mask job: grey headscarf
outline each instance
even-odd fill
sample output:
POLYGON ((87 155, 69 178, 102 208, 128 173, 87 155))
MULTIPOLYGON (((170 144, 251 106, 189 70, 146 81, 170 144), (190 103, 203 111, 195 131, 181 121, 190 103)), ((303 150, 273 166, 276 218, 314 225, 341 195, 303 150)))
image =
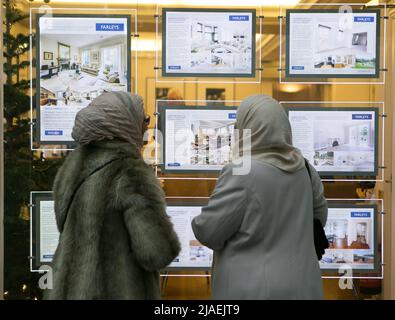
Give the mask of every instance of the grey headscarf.
POLYGON ((96 141, 119 139, 131 143, 139 151, 143 145, 143 134, 144 110, 143 99, 139 96, 124 92, 105 92, 97 98, 87 107, 78 112, 76 116, 75 123, 72 133, 73 139, 80 145, 85 145, 91 142, 96 141))
MULTIPOLYGON (((292 173, 302 169, 305 165, 304 159, 300 151, 292 146, 292 135, 290 123, 286 113, 282 107, 277 101, 266 95, 252 95, 243 100, 237 112, 237 120, 236 127, 241 131, 245 129, 251 129, 251 154, 252 158, 272 165, 284 171, 292 173)), ((239 136, 242 136, 242 131, 239 136)))

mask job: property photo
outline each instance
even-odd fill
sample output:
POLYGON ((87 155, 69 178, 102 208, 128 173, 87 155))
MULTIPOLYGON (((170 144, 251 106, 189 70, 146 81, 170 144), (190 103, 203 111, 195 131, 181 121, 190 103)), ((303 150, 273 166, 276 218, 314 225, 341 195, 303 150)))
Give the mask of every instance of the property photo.
POLYGON ((356 171, 364 169, 374 168, 375 157, 374 146, 375 136, 374 123, 371 121, 357 121, 353 120, 347 121, 332 121, 316 119, 314 127, 314 166, 318 167, 333 167, 340 168, 344 167, 351 168, 356 171))
MULTIPOLYGON (((323 268, 336 268, 336 264, 348 264, 354 267, 367 268, 373 268, 374 260, 374 236, 373 221, 369 219, 350 218, 345 215, 335 215, 337 216, 329 217, 325 227, 325 231, 329 244, 329 248, 325 250, 325 253, 321 261, 323 268)), ((359 213, 353 213, 351 209, 351 216, 359 213)))
POLYGON ((223 106, 225 105, 226 95, 226 89, 224 88, 206 88, 206 104, 209 105, 223 106))
POLYGON ((315 69, 376 69, 376 30, 372 28, 372 24, 360 23, 353 23, 351 28, 341 27, 338 19, 333 22, 324 21, 319 22, 314 26, 315 40, 314 65, 315 69))
POLYGON ((252 48, 251 45, 252 41, 251 28, 249 24, 245 26, 238 24, 234 25, 212 19, 206 20, 199 17, 192 19, 191 28, 191 70, 210 67, 210 68, 227 69, 231 70, 240 69, 247 69, 251 67, 252 48))
POLYGON ((326 264, 352 264, 354 261, 353 257, 353 253, 343 250, 326 250, 326 254, 322 257, 321 264, 325 265, 326 264))

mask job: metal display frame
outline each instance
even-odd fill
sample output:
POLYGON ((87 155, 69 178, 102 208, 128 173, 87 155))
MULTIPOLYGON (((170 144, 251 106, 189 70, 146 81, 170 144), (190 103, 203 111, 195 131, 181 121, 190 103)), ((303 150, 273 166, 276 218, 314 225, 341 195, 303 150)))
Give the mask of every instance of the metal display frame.
MULTIPOLYGON (((283 67, 287 64, 283 60, 283 30, 284 26, 283 25, 285 18, 283 14, 284 6, 280 6, 279 11, 279 23, 280 27, 279 36, 279 66, 278 70, 279 74, 279 84, 320 84, 343 85, 361 85, 365 84, 372 85, 384 85, 386 81, 387 63, 387 41, 386 37, 387 33, 387 3, 380 3, 379 5, 383 7, 384 16, 380 16, 380 19, 383 19, 383 32, 379 31, 381 36, 375 46, 384 48, 379 52, 383 53, 378 58, 382 63, 382 67, 378 70, 384 74, 380 77, 379 81, 312 81, 307 81, 308 77, 282 77, 286 70, 287 69, 283 67), (300 81, 287 81, 287 79, 298 79, 296 78, 303 79, 300 81), (383 45, 381 45, 381 38, 383 38, 383 45)), ((365 7, 366 3, 299 3, 297 6, 312 8, 310 7, 340 7, 338 8, 347 7, 365 7)), ((344 77, 332 78, 315 76, 311 79, 321 79, 326 80, 347 78, 350 79, 365 79, 362 77, 344 77)), ((292 9, 293 11, 302 10, 306 10, 304 9, 292 9)), ((285 28, 289 28, 287 24, 285 28)), ((316 10, 312 9, 309 12, 316 10)), ((368 79, 375 79, 371 77, 368 79)), ((326 11, 325 9, 320 11, 326 11)), ((367 10, 361 10, 366 12, 367 10)))
MULTIPOLYGON (((118 18, 127 20, 127 33, 125 36, 127 40, 127 64, 128 68, 127 77, 127 90, 131 93, 133 85, 137 94, 138 82, 138 38, 139 38, 137 26, 138 26, 138 20, 137 9, 115 9, 105 8, 101 9, 83 8, 52 8, 48 9, 48 13, 44 12, 46 8, 30 8, 30 18, 29 22, 30 28, 30 47, 33 47, 34 40, 36 44, 36 48, 35 52, 37 61, 40 60, 40 40, 39 19, 42 17, 51 17, 90 18, 118 18), (74 11, 82 11, 85 13, 63 13, 63 11, 69 12, 74 11), (33 32, 33 20, 36 19, 35 23, 36 33, 33 32), (133 41, 136 41, 135 50, 132 50, 133 41), (132 75, 135 74, 134 83, 132 83, 132 75), (57 11, 62 11, 62 13, 53 13, 57 11), (132 25, 134 28, 134 32, 132 32, 132 25), (132 64, 135 72, 133 73, 132 64), (131 55, 134 51, 134 57, 131 55), (135 62, 133 66, 133 59, 135 62)), ((40 112, 40 73, 39 62, 37 64, 35 72, 33 70, 33 50, 30 50, 30 121, 30 142, 32 151, 71 151, 75 149, 75 141, 41 141, 41 125, 40 112), (36 93, 33 95, 33 76, 35 73, 37 81, 36 86, 36 93), (66 146, 66 148, 52 148, 48 147, 42 148, 43 144, 44 146, 61 145, 66 146), (36 117, 34 117, 34 100, 36 103, 36 117), (35 148, 33 143, 36 143, 41 147, 35 148), (36 135, 36 141, 34 138, 36 135)))

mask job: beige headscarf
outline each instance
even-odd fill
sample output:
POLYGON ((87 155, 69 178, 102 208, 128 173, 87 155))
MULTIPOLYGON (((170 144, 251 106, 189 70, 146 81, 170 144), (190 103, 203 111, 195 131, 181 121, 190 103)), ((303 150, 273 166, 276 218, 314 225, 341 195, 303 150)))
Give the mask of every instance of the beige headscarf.
POLYGON ((80 145, 85 145, 91 142, 96 141, 119 139, 131 143, 139 151, 143 145, 143 136, 144 106, 142 98, 139 96, 124 92, 105 92, 97 98, 87 107, 77 113, 74 127, 72 133, 73 139, 80 145))
POLYGON ((305 164, 304 159, 300 151, 292 146, 292 135, 290 123, 286 113, 282 107, 277 101, 266 95, 252 95, 243 100, 237 112, 237 120, 236 127, 241 131, 239 136, 242 136, 242 129, 251 129, 251 154, 252 158, 272 165, 284 171, 292 173, 304 168, 305 164))

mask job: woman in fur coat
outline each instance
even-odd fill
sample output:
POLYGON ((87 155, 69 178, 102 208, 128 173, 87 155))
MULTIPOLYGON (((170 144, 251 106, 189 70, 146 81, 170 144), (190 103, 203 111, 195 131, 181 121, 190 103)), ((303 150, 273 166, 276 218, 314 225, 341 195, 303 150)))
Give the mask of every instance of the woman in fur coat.
POLYGON ((160 299, 159 278, 159 270, 170 264, 180 251, 179 241, 166 214, 164 194, 151 168, 145 163, 140 154, 143 143, 143 133, 147 126, 145 119, 142 99, 138 96, 122 92, 115 92, 103 94, 78 113, 72 135, 78 146, 68 157, 58 173, 53 186, 56 220, 60 235, 60 241, 53 260, 53 288, 45 293, 46 299, 160 299))

